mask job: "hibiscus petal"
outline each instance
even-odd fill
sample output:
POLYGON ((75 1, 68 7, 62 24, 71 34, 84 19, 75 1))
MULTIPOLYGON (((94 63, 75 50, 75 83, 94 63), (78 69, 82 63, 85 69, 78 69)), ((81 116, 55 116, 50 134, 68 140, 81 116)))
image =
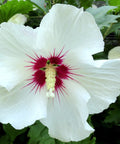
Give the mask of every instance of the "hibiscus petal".
POLYGON ((30 27, 22 25, 20 25, 12 23, 2 23, 0 26, 0 52, 1 50, 0 56, 10 56, 19 57, 23 56, 21 57, 26 57, 26 55, 24 55, 30 53, 30 50, 33 50, 35 44, 37 33, 37 29, 33 29, 30 27))
POLYGON ((79 141, 89 136, 89 134, 93 132, 93 129, 89 126, 87 122, 88 114, 87 104, 89 97, 89 95, 85 89, 78 84, 73 82, 67 81, 64 84, 67 89, 67 93, 63 93, 65 94, 63 95, 59 93, 59 99, 57 95, 53 101, 53 99, 49 99, 48 102, 47 118, 46 118, 40 121, 44 124, 49 128, 49 132, 50 136, 51 136, 65 142, 72 141, 79 141))
POLYGON ((106 61, 109 61, 106 59, 102 59, 104 60, 95 60, 93 63, 93 65, 97 67, 101 67, 106 61))
POLYGON ((5 123, 10 123, 13 127, 17 129, 21 129, 32 124, 37 120, 41 118, 42 118, 46 117, 47 103, 47 98, 43 95, 45 95, 43 90, 40 94, 39 92, 35 93, 34 91, 30 91, 29 87, 25 87, 23 88, 24 85, 23 84, 16 87, 9 92, 5 89, 4 88, 0 88, 0 122, 5 123))
POLYGON ((104 109, 108 108, 108 107, 111 103, 115 102, 116 98, 120 93, 120 79, 119 81, 120 75, 120 60, 107 60, 109 61, 104 61, 104 63, 102 63, 101 67, 95 67, 88 65, 90 66, 85 66, 81 67, 80 72, 83 76, 84 77, 80 77, 79 80, 82 86, 84 86, 89 93, 91 97, 91 98, 88 103, 89 112, 90 114, 102 112, 104 109))
POLYGON ((66 49, 64 50, 69 50, 76 49, 77 51, 77 53, 81 54, 81 59, 84 58, 85 60, 84 55, 86 54, 91 56, 93 54, 98 52, 103 51, 103 45, 104 45, 102 36, 99 29, 96 24, 94 19, 92 15, 87 12, 83 12, 83 8, 79 9, 73 6, 68 5, 64 5, 57 4, 53 6, 49 13, 45 16, 41 22, 39 32, 37 39, 38 39, 37 44, 38 42, 37 47, 41 47, 47 49, 47 51, 51 52, 55 47, 58 51, 64 47, 66 49), (43 42, 41 43, 40 44, 40 39, 43 42), (46 42, 47 40, 47 44, 46 42), (49 48, 48 46, 49 44, 49 48))
POLYGON ((24 60, 20 60, 20 59, 5 57, 5 55, 3 59, 1 57, 0 60, 1 60, 0 65, 0 84, 3 88, 4 86, 9 92, 12 89, 18 84, 29 77, 31 74, 31 73, 26 67, 25 69, 25 64, 24 60))
POLYGON ((30 51, 31 53, 34 46, 34 44, 33 46, 36 36, 36 30, 33 31, 33 29, 29 27, 26 27, 22 25, 19 25, 11 23, 4 23, 0 25, 0 85, 7 88, 9 90, 10 90, 16 85, 20 82, 27 78, 29 76, 29 72, 25 67, 27 59, 27 58, 26 54, 30 54, 30 51))

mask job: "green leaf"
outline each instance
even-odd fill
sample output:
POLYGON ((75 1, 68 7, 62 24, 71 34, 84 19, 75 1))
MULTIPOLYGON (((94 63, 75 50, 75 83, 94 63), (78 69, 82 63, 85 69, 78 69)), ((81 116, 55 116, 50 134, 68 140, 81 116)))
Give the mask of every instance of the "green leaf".
POLYGON ((48 135, 48 131, 46 127, 42 125, 38 120, 34 125, 31 126, 29 131, 28 134, 29 140, 28 144, 55 144, 55 140, 48 135))
POLYGON ((111 23, 115 23, 118 21, 116 19, 120 17, 120 15, 107 14, 109 13, 107 12, 114 9, 117 7, 111 6, 102 6, 102 7, 94 9, 95 8, 88 8, 87 11, 91 13, 94 17, 96 21, 96 22, 100 29, 103 29, 105 27, 110 27, 111 23))
POLYGON ((69 143, 62 142, 56 139, 51 138, 48 134, 48 129, 44 126, 38 121, 33 125, 31 126, 29 131, 28 134, 29 140, 28 144, 95 144, 96 139, 95 136, 94 138, 92 134, 87 138, 81 141, 77 142, 67 142, 69 143))
POLYGON ((111 105, 109 109, 108 110, 107 116, 105 118, 104 122, 107 123, 112 123, 116 125, 120 125, 120 96, 119 96, 116 103, 112 104, 111 105))
POLYGON ((33 2, 43 9, 45 9, 45 5, 44 7, 45 3, 46 5, 45 0, 28 0, 33 2))
POLYGON ((116 6, 120 6, 120 0, 108 0, 109 5, 116 6))
POLYGON ((96 138, 91 135, 92 136, 90 136, 84 140, 81 141, 77 143, 71 143, 74 144, 96 144, 96 138))
POLYGON ((12 144, 14 143, 10 142, 9 137, 8 135, 3 135, 5 136, 0 137, 0 144, 12 144))
POLYGON ((7 125, 3 125, 3 128, 6 133, 9 137, 10 141, 13 142, 17 136, 23 133, 27 130, 26 128, 21 130, 17 130, 13 128, 10 124, 5 124, 7 125))
POLYGON ((106 54, 103 52, 99 52, 101 53, 94 54, 93 57, 95 60, 106 59, 108 58, 106 54))
POLYGON ((28 14, 30 10, 31 12, 33 10, 33 6, 30 2, 21 0, 20 1, 16 0, 11 0, 13 1, 9 1, 3 5, 0 6, 0 23, 5 22, 6 22, 14 15, 18 13, 24 14, 28 14))
POLYGON ((117 6, 115 10, 114 9, 114 13, 118 14, 119 12, 120 14, 120 0, 108 0, 108 4, 112 6, 117 6))
POLYGON ((118 108, 111 110, 108 115, 108 117, 107 115, 104 121, 106 123, 113 123, 118 124, 120 121, 120 116, 119 112, 120 114, 120 109, 116 109, 118 108))
POLYGON ((44 12, 45 15, 47 11, 48 12, 47 4, 46 4, 45 0, 26 0, 28 1, 34 5, 43 12, 44 12))
POLYGON ((85 9, 92 6, 92 4, 94 0, 79 0, 80 2, 80 6, 85 8, 85 9))
POLYGON ((94 127, 92 123, 92 120, 91 119, 92 115, 89 115, 89 116, 87 120, 88 123, 93 129, 94 127))
POLYGON ((113 32, 117 33, 116 34, 116 35, 120 35, 120 22, 113 24, 110 30, 107 35, 108 35, 113 32))
POLYGON ((47 127, 41 134, 39 140, 40 140, 39 144, 55 144, 55 140, 48 135, 48 132, 47 127))
POLYGON ((95 141, 96 143, 96 139, 93 135, 92 133, 89 137, 81 141, 77 142, 67 142, 69 143, 62 142, 58 140, 55 141, 55 144, 96 144, 95 141))

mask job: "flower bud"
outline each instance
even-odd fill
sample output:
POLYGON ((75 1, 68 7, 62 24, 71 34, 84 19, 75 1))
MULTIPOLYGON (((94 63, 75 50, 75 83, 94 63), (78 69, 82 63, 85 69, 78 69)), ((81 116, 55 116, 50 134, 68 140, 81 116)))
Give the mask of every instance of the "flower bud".
POLYGON ((11 17, 8 21, 9 22, 11 22, 16 24, 20 24, 24 25, 27 21, 27 17, 25 15, 21 14, 15 14, 15 15, 11 17))
POLYGON ((109 59, 120 59, 120 46, 116 46, 118 47, 115 47, 109 51, 108 56, 109 59))
POLYGON ((95 9, 98 7, 94 4, 92 4, 92 8, 96 8, 95 9))

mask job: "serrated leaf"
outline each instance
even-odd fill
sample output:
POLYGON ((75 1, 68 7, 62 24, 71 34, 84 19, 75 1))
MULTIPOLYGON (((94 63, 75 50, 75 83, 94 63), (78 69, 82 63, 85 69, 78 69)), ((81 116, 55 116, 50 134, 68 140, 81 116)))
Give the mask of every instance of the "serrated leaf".
POLYGON ((7 125, 3 125, 3 128, 7 135, 9 136, 10 140, 10 141, 14 141, 17 136, 23 133, 27 130, 26 128, 21 130, 17 130, 13 128, 10 124, 5 124, 7 125))
POLYGON ((47 11, 48 13, 48 8, 46 3, 45 0, 26 0, 31 3, 35 6, 40 10, 43 12, 44 12, 45 15, 47 11))
POLYGON ((46 127, 42 125, 38 120, 34 125, 31 126, 29 131, 28 134, 29 139, 30 137, 28 144, 55 144, 55 140, 48 135, 48 131, 46 127))
POLYGON ((44 10, 46 10, 45 4, 46 6, 45 0, 29 0, 31 1, 38 5, 40 7, 44 10))
POLYGON ((96 22, 100 29, 103 29, 105 27, 110 27, 111 23, 115 23, 118 21, 116 19, 120 17, 119 15, 107 14, 107 12, 111 10, 117 8, 113 6, 102 6, 102 7, 94 9, 95 8, 88 8, 87 11, 93 15, 96 21, 96 22))
POLYGON ((108 35, 113 32, 114 32, 118 35, 120 35, 120 22, 113 24, 109 32, 108 31, 108 35))
POLYGON ((6 22, 14 15, 18 13, 24 14, 28 14, 28 12, 33 10, 33 6, 30 2, 21 0, 17 1, 19 0, 14 0, 10 1, 6 1, 8 2, 6 3, 5 4, 0 6, 0 23, 5 22, 6 22))

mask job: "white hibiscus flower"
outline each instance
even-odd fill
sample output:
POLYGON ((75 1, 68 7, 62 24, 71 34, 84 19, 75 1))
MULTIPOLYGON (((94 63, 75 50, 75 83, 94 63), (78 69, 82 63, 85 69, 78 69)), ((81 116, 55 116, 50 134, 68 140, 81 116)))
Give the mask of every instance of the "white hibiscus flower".
POLYGON ((21 25, 6 23, 1 24, 0 33, 0 84, 2 87, 0 91, 0 121, 3 123, 9 123, 18 130, 32 124, 37 120, 39 120, 48 127, 50 136, 66 142, 69 141, 79 141, 89 136, 94 131, 87 122, 88 115, 101 112, 108 107, 110 103, 114 102, 120 91, 120 79, 119 81, 120 73, 120 60, 109 60, 103 63, 97 63, 92 59, 92 54, 103 51, 104 45, 102 36, 98 28, 92 15, 87 12, 83 12, 83 8, 79 9, 73 6, 58 4, 53 6, 49 13, 43 18, 39 28, 35 29, 21 25))

